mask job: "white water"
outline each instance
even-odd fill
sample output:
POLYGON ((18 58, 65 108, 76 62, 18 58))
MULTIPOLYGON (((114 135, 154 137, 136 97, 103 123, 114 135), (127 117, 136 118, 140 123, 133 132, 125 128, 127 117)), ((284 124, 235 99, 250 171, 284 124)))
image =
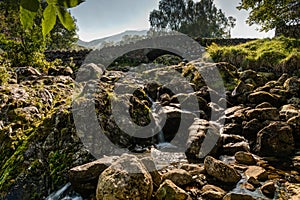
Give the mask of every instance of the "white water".
POLYGON ((68 183, 60 189, 58 191, 54 192, 47 197, 46 200, 82 200, 84 199, 80 196, 76 194, 70 194, 73 193, 70 188, 71 188, 71 183, 68 183))
POLYGON ((151 101, 152 105, 150 109, 151 109, 151 111, 153 118, 155 122, 156 128, 158 128, 159 131, 157 135, 159 137, 157 138, 158 140, 159 145, 161 143, 165 143, 165 140, 164 133, 163 133, 161 125, 160 126, 161 119, 158 113, 158 112, 161 107, 160 103, 155 101, 147 94, 148 99, 151 101))

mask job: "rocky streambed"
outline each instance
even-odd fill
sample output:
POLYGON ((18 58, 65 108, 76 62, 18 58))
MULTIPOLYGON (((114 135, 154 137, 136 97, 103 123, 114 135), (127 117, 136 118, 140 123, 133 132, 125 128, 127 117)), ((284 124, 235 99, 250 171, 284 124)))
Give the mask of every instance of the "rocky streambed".
POLYGON ((83 74, 75 80, 75 75, 70 68, 54 67, 48 70, 48 74, 42 74, 29 67, 14 70, 8 84, 0 86, 1 96, 0 109, 1 158, 0 185, 1 197, 5 199, 38 199, 45 198, 52 192, 69 182, 67 187, 71 187, 84 198, 91 199, 298 199, 300 186, 300 156, 298 152, 300 132, 300 78, 293 72, 288 74, 275 71, 255 71, 251 68, 242 70, 228 63, 206 63, 199 60, 172 66, 143 65, 133 68, 128 67, 128 71, 107 71, 100 65, 88 64, 76 74, 83 74), (221 79, 215 74, 213 69, 217 70, 221 79), (135 125, 147 128, 138 129, 135 125))

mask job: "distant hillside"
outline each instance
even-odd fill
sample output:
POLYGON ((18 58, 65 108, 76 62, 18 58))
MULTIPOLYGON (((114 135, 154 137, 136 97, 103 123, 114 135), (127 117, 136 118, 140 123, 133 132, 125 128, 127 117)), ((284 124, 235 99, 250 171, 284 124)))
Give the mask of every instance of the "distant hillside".
POLYGON ((147 30, 136 31, 132 30, 129 30, 118 34, 107 37, 94 40, 90 41, 91 42, 87 42, 80 40, 78 40, 77 44, 86 48, 97 48, 101 47, 102 43, 105 42, 113 42, 115 43, 121 41, 123 36, 128 35, 137 35, 142 36, 140 35, 145 35, 147 34, 147 30))

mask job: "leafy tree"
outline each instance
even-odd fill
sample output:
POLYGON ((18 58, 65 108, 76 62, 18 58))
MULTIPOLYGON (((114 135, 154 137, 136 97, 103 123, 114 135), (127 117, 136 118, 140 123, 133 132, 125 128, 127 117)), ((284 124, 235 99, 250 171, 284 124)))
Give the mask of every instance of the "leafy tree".
MULTIPOLYGON (((22 66, 32 62, 31 61, 35 59, 34 57, 38 52, 42 52, 45 46, 43 37, 40 33, 42 28, 33 23, 31 30, 24 30, 21 25, 19 18, 19 6, 20 0, 2 0, 0 3, 0 38, 0 44, 5 51, 8 59, 11 60, 11 64, 15 66, 22 66)), ((36 19, 36 22, 41 21, 38 19, 36 19)))
POLYGON ((212 0, 200 0, 199 2, 195 2, 192 0, 161 0, 159 3, 159 10, 153 10, 150 14, 149 20, 152 28, 156 29, 158 31, 164 29, 178 31, 189 35, 195 37, 230 37, 230 28, 233 28, 235 25, 235 20, 233 17, 227 18, 221 9, 217 9, 214 4, 212 0))
MULTIPOLYGON (((43 18, 41 23, 43 36, 45 38, 55 26, 57 17, 58 17, 63 26, 68 30, 75 30, 75 24, 72 17, 66 9, 75 7, 85 1, 83 0, 46 0, 47 6, 43 10, 43 18)), ((45 1, 37 0, 21 0, 20 5, 20 19, 21 23, 25 29, 29 29, 33 26, 35 18, 38 12, 42 9, 41 4, 45 1)))
MULTIPOLYGON (((78 29, 75 24, 75 27, 77 28, 70 30, 66 29, 59 20, 57 22, 54 27, 50 32, 49 34, 49 38, 46 43, 46 49, 49 50, 59 50, 63 49, 67 50, 71 49, 78 40, 78 37, 76 31, 78 29)), ((76 23, 76 21, 74 18, 73 19, 76 23)))
POLYGON ((241 0, 240 5, 236 8, 241 9, 250 10, 250 13, 247 22, 250 25, 256 24, 261 25, 261 31, 267 31, 276 28, 287 26, 299 26, 300 22, 300 2, 297 0, 241 0))
POLYGON ((76 33, 76 29, 67 30, 60 21, 56 23, 50 34, 46 35, 41 34, 43 29, 41 25, 43 20, 43 8, 49 7, 46 2, 41 2, 40 8, 36 14, 33 23, 30 28, 25 29, 23 28, 20 13, 22 8, 20 6, 22 0, 0 0, 0 48, 4 49, 6 53, 6 57, 10 62, 12 66, 25 66, 27 65, 44 67, 47 63, 43 58, 44 57, 43 53, 46 48, 51 49, 68 49, 72 43, 77 41, 76 33))

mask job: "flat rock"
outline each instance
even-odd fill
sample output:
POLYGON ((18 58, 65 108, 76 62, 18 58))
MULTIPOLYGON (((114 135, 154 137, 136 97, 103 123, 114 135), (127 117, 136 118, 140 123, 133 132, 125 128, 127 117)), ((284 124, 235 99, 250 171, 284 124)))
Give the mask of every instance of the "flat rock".
POLYGON ((226 195, 223 199, 224 200, 255 200, 255 198, 251 196, 246 194, 230 193, 226 195))
MULTIPOLYGON (((158 200, 175 200, 173 199, 180 200, 191 200, 190 196, 182 189, 175 184, 170 180, 165 180, 160 186, 155 195, 155 198, 158 200)), ((141 199, 143 199, 142 197, 141 199)))
POLYGON ((191 183, 193 180, 192 176, 186 170, 180 169, 175 169, 163 174, 162 179, 163 181, 168 179, 169 180, 170 180, 175 184, 178 186, 182 186, 191 183))
POLYGON ((226 192, 222 189, 219 187, 212 185, 206 185, 202 187, 202 192, 203 192, 201 196, 206 199, 222 199, 226 194, 226 192))
POLYGON ((268 177, 267 171, 263 168, 258 166, 249 166, 247 170, 246 169, 245 174, 249 180, 250 177, 252 177, 256 180, 261 181, 265 181, 268 177))
POLYGON ((192 176, 195 175, 201 174, 205 173, 205 169, 204 166, 201 166, 197 164, 192 164, 184 163, 180 168, 185 170, 191 174, 192 176))
POLYGON ((205 170, 206 170, 208 174, 214 177, 223 182, 230 183, 237 183, 241 178, 241 176, 237 170, 221 161, 218 160, 210 156, 207 156, 204 161, 205 170))
POLYGON ((248 142, 244 141, 236 143, 231 143, 224 145, 223 146, 223 153, 227 155, 233 155, 237 152, 242 151, 250 151, 250 147, 248 142))
POLYGON ((77 181, 89 181, 96 178, 97 180, 99 176, 105 169, 106 169, 114 162, 120 157, 117 156, 114 156, 110 157, 104 157, 95 161, 79 166, 70 169, 69 173, 69 177, 71 181, 74 180, 74 182, 77 181))
POLYGON ((256 163, 256 161, 253 155, 250 153, 242 151, 240 151, 236 153, 235 156, 236 161, 242 164, 251 165, 255 165, 256 163))

